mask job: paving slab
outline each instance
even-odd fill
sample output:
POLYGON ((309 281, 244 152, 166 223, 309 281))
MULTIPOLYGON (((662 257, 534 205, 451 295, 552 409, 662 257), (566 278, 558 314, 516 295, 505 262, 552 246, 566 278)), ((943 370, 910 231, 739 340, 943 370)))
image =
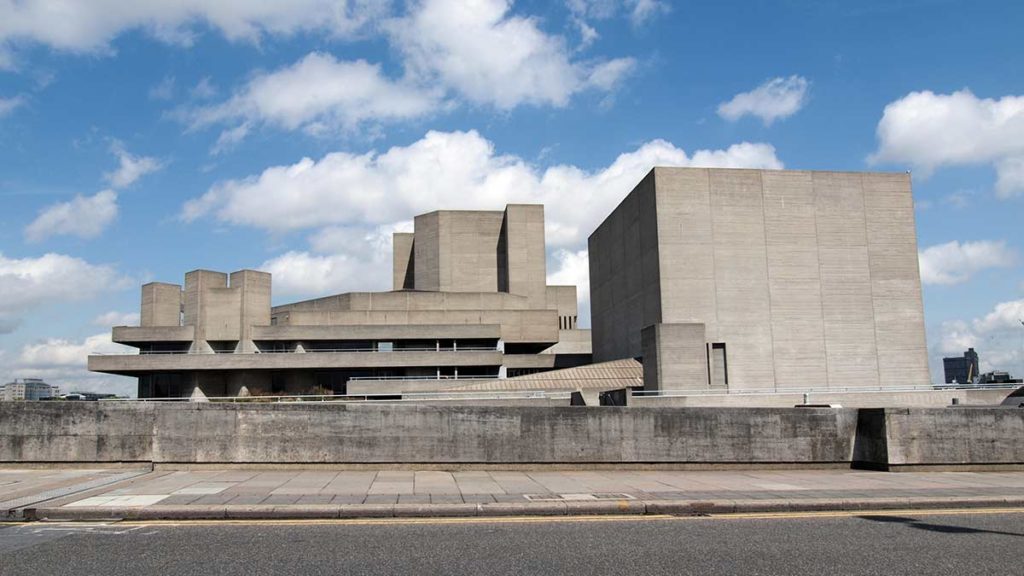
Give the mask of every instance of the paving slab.
POLYGON ((95 469, 69 469, 65 468, 37 469, 0 468, 0 520, 22 518, 24 508, 52 500, 79 494, 94 495, 90 492, 101 488, 105 491, 115 490, 129 480, 147 476, 160 476, 153 473, 150 467, 132 468, 95 469))
MULTIPOLYGON (((895 473, 836 470, 653 471, 503 470, 448 471, 428 470, 260 470, 204 470, 200 471, 154 472, 73 494, 66 494, 32 507, 34 518, 187 518, 190 510, 199 518, 327 518, 348 517, 591 514, 697 514, 750 513, 778 511, 1004 507, 1024 506, 1024 472, 917 472, 895 473)), ((0 493, 13 493, 19 480, 11 475, 0 475, 0 493)), ((41 471, 40 477, 62 482, 73 480, 56 472, 41 471)))

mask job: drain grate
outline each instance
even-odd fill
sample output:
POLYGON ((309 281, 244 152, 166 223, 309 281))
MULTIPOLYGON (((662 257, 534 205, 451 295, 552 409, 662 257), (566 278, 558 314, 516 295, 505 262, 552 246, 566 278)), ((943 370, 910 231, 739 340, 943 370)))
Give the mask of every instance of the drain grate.
POLYGON ((525 494, 524 496, 527 500, 535 502, 552 501, 587 501, 610 500, 635 500, 634 496, 624 493, 571 493, 569 494, 525 494))

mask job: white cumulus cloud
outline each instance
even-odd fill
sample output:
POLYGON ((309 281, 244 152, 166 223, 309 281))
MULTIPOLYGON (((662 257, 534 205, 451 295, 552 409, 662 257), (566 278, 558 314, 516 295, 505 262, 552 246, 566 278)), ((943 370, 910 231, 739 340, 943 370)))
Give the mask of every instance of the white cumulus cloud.
POLYGON ((588 249, 578 250, 558 249, 551 255, 552 263, 555 271, 547 273, 547 285, 573 285, 577 287, 578 312, 578 322, 580 326, 590 326, 590 294, 588 249))
POLYGON ((218 147, 223 148, 243 139, 255 124, 266 124, 289 130, 301 129, 316 134, 355 129, 360 123, 416 118, 433 110, 441 103, 437 94, 402 81, 387 78, 378 65, 361 61, 340 61, 328 54, 313 52, 291 65, 274 71, 257 75, 227 101, 217 104, 182 110, 177 113, 195 129, 219 123, 231 125, 220 136, 218 147))
MULTIPOLYGON (((652 20, 656 17, 671 12, 671 7, 669 3, 661 0, 567 0, 567 5, 578 26, 589 28, 586 22, 587 19, 604 20, 623 13, 635 27, 640 27, 652 20)), ((584 37, 588 33, 584 32, 584 37)))
POLYGON ((456 92, 471 102, 507 110, 523 104, 565 106, 573 95, 589 89, 609 90, 634 68, 635 62, 630 57, 606 61, 583 61, 574 59, 563 38, 548 34, 541 30, 536 19, 511 14, 510 0, 477 0, 468 3, 461 0, 423 0, 412 4, 409 14, 386 23, 393 43, 402 53, 407 73, 425 83, 438 83, 456 92))
POLYGON ((970 90, 965 89, 949 94, 937 94, 930 91, 912 92, 886 106, 876 130, 878 150, 868 158, 873 163, 907 163, 927 176, 936 169, 946 166, 993 165, 997 174, 996 192, 1000 197, 1007 197, 1024 193, 1024 96, 1007 96, 997 99, 976 97, 970 90))
POLYGON ((364 267, 367 262, 353 253, 346 254, 320 255, 302 251, 290 251, 262 263, 259 269, 272 274, 275 293, 281 295, 294 295, 327 294, 340 291, 377 290, 390 288, 384 285, 383 278, 377 278, 377 282, 368 281, 367 275, 381 276, 381 267, 386 263, 375 259, 370 262, 375 267, 364 267))
POLYGON ((25 101, 24 97, 20 96, 16 96, 8 98, 0 98, 0 118, 3 118, 12 112, 17 108, 23 105, 25 101))
POLYGON ((354 154, 336 151, 318 160, 304 158, 295 164, 271 167, 256 175, 217 184, 202 196, 185 203, 182 216, 188 221, 209 214, 224 222, 280 231, 336 225, 386 225, 408 220, 420 213, 441 208, 478 209, 501 209, 508 203, 540 203, 546 205, 548 243, 559 248, 581 244, 592 230, 654 165, 724 167, 782 168, 773 147, 767 144, 740 143, 723 150, 700 150, 691 155, 663 140, 654 140, 620 156, 606 168, 590 171, 569 165, 557 165, 542 170, 516 156, 497 154, 492 143, 476 132, 431 132, 408 146, 396 146, 383 153, 354 154))
MULTIPOLYGON (((97 237, 111 224, 116 220, 119 210, 117 201, 118 195, 113 189, 107 189, 90 196, 76 195, 72 200, 53 204, 42 209, 36 219, 25 228, 25 237, 30 242, 38 242, 52 236, 69 235, 88 239, 97 237)), ((120 142, 114 141, 111 146, 111 152, 118 158, 118 169, 104 174, 104 179, 114 188, 123 188, 131 185, 144 176, 163 168, 165 163, 153 157, 137 156, 128 152, 120 142)))
POLYGON ((134 396, 137 390, 135 378, 88 372, 86 367, 88 354, 124 354, 137 353, 136 349, 113 343, 110 332, 106 332, 77 340, 62 338, 50 338, 24 345, 16 358, 9 359, 8 363, 0 363, 0 370, 16 378, 42 378, 50 384, 59 386, 61 393, 84 391, 134 396))
POLYGON ((51 253, 35 258, 9 258, 0 253, 0 295, 0 325, 16 326, 25 311, 38 306, 86 300, 109 291, 125 289, 132 284, 132 280, 120 274, 112 266, 91 264, 81 259, 65 255, 51 253))
POLYGON ((390 10, 390 2, 378 0, 134 0, 97 0, 79 1, 57 0, 1 0, 0 5, 0 66, 15 66, 14 51, 34 45, 43 45, 54 49, 79 53, 110 53, 112 40, 124 32, 139 29, 164 42, 189 45, 204 26, 218 31, 231 41, 257 42, 266 35, 286 36, 301 32, 321 32, 336 37, 353 37, 390 10))
POLYGON ((103 327, 124 326, 138 326, 140 321, 140 314, 136 312, 129 313, 116 311, 110 311, 98 316, 93 320, 93 324, 103 327))
POLYGON ((767 81, 750 91, 737 94, 730 100, 719 105, 717 111, 719 116, 730 121, 736 121, 746 115, 751 115, 760 118, 766 127, 771 125, 774 121, 792 116, 807 103, 810 82, 801 76, 794 75, 787 78, 779 77, 767 81))
POLYGON ((130 353, 137 350, 135 348, 113 343, 109 332, 88 336, 82 341, 74 341, 58 338, 47 339, 43 342, 28 344, 23 347, 19 356, 19 362, 22 367, 42 368, 55 367, 85 367, 88 355, 99 353, 130 353))
POLYGON ((950 285, 966 282, 976 273, 990 268, 1011 267, 1016 261, 1016 253, 1007 246, 1005 241, 987 241, 965 242, 952 241, 946 243, 929 247, 919 252, 919 264, 922 283, 928 285, 950 285))
POLYGON ((33 222, 25 228, 25 237, 30 242, 38 242, 52 236, 63 235, 70 235, 86 238, 93 238, 99 235, 116 219, 118 213, 117 193, 112 190, 104 190, 92 196, 77 195, 70 201, 57 203, 44 208, 33 222))
POLYGON ((659 0, 627 0, 626 4, 629 9, 630 19, 634 26, 641 26, 659 15, 668 14, 671 10, 671 6, 666 2, 659 0))
POLYGON ((104 174, 105 180, 114 188, 123 188, 129 186, 145 175, 158 171, 164 167, 164 163, 157 158, 144 156, 137 156, 130 153, 125 149, 122 143, 116 141, 111 144, 111 152, 117 157, 119 165, 116 170, 104 174))
POLYGON ((412 222, 402 222, 397 224, 373 227, 357 226, 333 226, 319 230, 309 238, 311 251, 290 251, 264 262, 258 269, 272 273, 275 295, 310 295, 334 293, 344 291, 369 291, 390 289, 392 277, 392 233, 399 231, 412 231, 412 222))

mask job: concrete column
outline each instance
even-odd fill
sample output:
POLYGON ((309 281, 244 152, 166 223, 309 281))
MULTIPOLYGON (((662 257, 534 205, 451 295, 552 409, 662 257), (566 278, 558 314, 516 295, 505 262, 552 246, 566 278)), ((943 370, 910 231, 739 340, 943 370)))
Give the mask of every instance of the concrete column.
POLYGON ((643 352, 644 390, 660 391, 665 390, 691 390, 708 388, 708 366, 705 335, 705 325, 700 323, 680 324, 671 324, 659 323, 644 328, 641 333, 643 352))
POLYGON ((156 282, 143 285, 141 291, 141 305, 140 326, 179 326, 181 322, 182 298, 182 285, 156 282))
POLYGON ((415 260, 414 255, 415 233, 393 233, 393 290, 409 290, 415 288, 415 260))
POLYGON ((207 313, 207 305, 209 290, 216 288, 227 288, 228 275, 223 273, 205 270, 195 270, 186 273, 183 297, 184 325, 194 327, 194 340, 190 352, 213 352, 206 341, 207 313))
POLYGON ((427 214, 416 216, 414 220, 415 232, 415 241, 412 246, 414 274, 414 289, 422 291, 436 291, 441 290, 441 274, 443 254, 441 248, 442 232, 440 224, 441 212, 432 212, 427 214))
POLYGON ((507 205, 505 212, 503 226, 504 244, 506 252, 505 257, 507 280, 507 292, 528 297, 532 305, 541 306, 546 305, 546 264, 543 205, 507 205))
POLYGON ((271 292, 271 274, 253 270, 242 270, 231 273, 230 279, 231 288, 240 291, 239 324, 239 342, 235 352, 242 353, 252 353, 256 351, 255 345, 252 341, 252 326, 270 326, 271 292))

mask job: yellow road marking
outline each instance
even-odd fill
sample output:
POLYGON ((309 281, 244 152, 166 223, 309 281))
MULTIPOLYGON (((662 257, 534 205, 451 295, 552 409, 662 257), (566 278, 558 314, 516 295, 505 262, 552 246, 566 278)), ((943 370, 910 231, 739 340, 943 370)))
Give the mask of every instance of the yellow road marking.
POLYGON ((136 524, 170 526, 208 525, 245 525, 249 524, 274 525, 368 525, 399 524, 457 524, 502 523, 513 524, 522 523, 597 522, 660 520, 667 520, 677 518, 670 515, 608 515, 604 516, 520 516, 498 517, 451 517, 429 518, 359 518, 337 519, 301 519, 259 520, 237 519, 213 520, 124 521, 119 524, 136 524))
POLYGON ((783 512, 775 513, 739 513, 698 516, 651 515, 562 516, 469 517, 427 518, 362 518, 340 519, 277 519, 265 520, 251 519, 126 521, 118 523, 122 525, 185 526, 250 525, 254 524, 291 526, 312 525, 370 526, 379 525, 448 525, 494 523, 500 524, 630 522, 696 520, 795 519, 870 516, 923 516, 946 515, 1013 514, 1024 513, 1024 508, 980 508, 962 509, 927 509, 832 511, 783 512))
POLYGON ((869 515, 874 516, 908 516, 959 515, 982 514, 1009 514, 1024 513, 1024 508, 953 508, 949 509, 901 509, 867 510, 827 511, 783 512, 769 513, 735 513, 709 516, 704 518, 762 519, 773 519, 827 517, 852 517, 869 515))

